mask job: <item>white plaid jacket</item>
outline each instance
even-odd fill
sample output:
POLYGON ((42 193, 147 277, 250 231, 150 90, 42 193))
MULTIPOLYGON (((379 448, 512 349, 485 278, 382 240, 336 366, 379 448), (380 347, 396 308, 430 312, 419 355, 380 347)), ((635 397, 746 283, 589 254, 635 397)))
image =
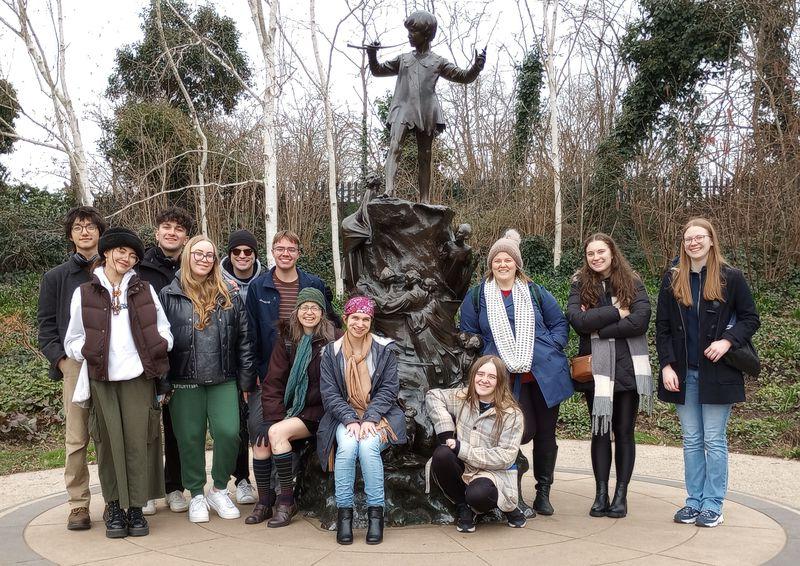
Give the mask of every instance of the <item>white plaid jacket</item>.
POLYGON ((521 411, 515 408, 507 408, 499 438, 495 439, 496 412, 494 406, 481 414, 478 409, 465 403, 466 388, 428 390, 426 397, 426 408, 436 433, 455 431, 455 436, 460 442, 458 457, 465 463, 465 469, 462 479, 467 485, 476 478, 484 477, 492 481, 498 490, 498 507, 503 511, 512 511, 517 507, 518 499, 517 474, 516 467, 512 468, 519 450, 524 426, 524 420, 521 411))

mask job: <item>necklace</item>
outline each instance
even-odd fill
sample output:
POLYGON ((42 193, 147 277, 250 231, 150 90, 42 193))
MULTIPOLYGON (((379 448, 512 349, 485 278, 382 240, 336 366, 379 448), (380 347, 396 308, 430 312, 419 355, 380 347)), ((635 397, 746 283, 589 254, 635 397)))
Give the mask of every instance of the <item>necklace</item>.
POLYGON ((121 311, 122 307, 120 299, 121 293, 120 286, 112 284, 112 293, 111 310, 114 315, 119 315, 121 311))

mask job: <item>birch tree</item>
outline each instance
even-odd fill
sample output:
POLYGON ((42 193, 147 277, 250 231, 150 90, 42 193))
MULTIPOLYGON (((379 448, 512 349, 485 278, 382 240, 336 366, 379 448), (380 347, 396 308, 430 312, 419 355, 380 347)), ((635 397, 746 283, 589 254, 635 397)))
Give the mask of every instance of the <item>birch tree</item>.
POLYGON ((79 122, 69 92, 66 56, 67 44, 63 22, 62 1, 58 0, 48 4, 50 17, 53 22, 53 37, 56 42, 55 64, 51 62, 47 52, 29 16, 27 0, 1 0, 10 15, 0 15, 0 23, 24 43, 42 92, 49 98, 53 111, 51 120, 33 116, 23 110, 21 114, 42 131, 45 136, 44 140, 22 135, 15 128, 5 132, 3 136, 56 150, 65 154, 69 160, 73 189, 79 202, 84 205, 92 205, 95 200, 89 185, 87 160, 79 122))
POLYGON ((553 174, 554 204, 554 232, 553 265, 556 270, 560 265, 562 253, 562 207, 560 134, 558 120, 558 87, 556 73, 554 68, 555 48, 555 37, 558 24, 558 0, 547 0, 543 7, 543 33, 546 44, 545 69, 550 97, 549 119, 550 127, 550 158, 553 174))

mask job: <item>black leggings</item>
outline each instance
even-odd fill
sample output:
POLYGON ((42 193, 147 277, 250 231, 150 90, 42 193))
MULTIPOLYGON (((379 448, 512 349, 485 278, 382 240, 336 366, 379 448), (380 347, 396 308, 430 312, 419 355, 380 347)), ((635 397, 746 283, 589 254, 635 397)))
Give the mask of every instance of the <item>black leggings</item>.
POLYGON ((432 472, 437 482, 447 497, 457 504, 467 504, 479 513, 486 513, 497 507, 498 491, 492 481, 487 478, 476 478, 467 485, 462 478, 465 467, 463 463, 452 450, 445 445, 440 445, 434 450, 431 467, 432 472))
MULTIPOLYGON (((615 392, 613 398, 612 430, 614 435, 616 475, 618 482, 628 483, 632 475, 635 461, 635 440, 634 433, 639 401, 639 394, 636 390, 615 392)), ((591 441, 591 456, 593 472, 596 480, 608 482, 610 473, 612 451, 611 444, 611 431, 604 434, 598 435, 593 434, 591 441)), ((592 391, 585 394, 590 416, 591 416, 594 396, 592 391)))
POLYGON ((535 381, 521 384, 519 403, 523 413, 525 422, 523 435, 521 443, 526 444, 533 439, 533 451, 543 454, 556 450, 556 427, 560 405, 549 408, 546 403, 538 383, 535 381))

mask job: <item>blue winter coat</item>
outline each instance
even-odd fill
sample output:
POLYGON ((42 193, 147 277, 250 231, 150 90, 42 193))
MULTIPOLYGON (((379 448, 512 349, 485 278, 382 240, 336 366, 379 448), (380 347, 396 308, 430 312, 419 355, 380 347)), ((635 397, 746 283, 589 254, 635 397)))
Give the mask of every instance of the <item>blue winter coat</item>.
MULTIPOLYGON (((553 407, 571 396, 574 392, 566 356, 563 351, 568 342, 569 326, 560 306, 552 294, 541 285, 537 285, 541 299, 541 306, 532 298, 535 315, 535 339, 531 371, 540 387, 548 407, 553 407)), ((480 284, 479 301, 479 314, 475 309, 472 292, 467 293, 460 310, 460 331, 481 335, 484 342, 483 355, 499 355, 489 324, 484 292, 484 281, 480 284)), ((513 301, 510 296, 506 301, 506 310, 512 330, 514 326, 514 310, 513 301)), ((518 374, 514 380, 514 390, 518 392, 519 378, 518 374)), ((537 284, 530 282, 529 289, 537 284)))
MULTIPOLYGON (((259 382, 264 379, 277 333, 277 325, 279 318, 280 295, 274 284, 273 275, 276 268, 273 267, 255 279, 250 284, 245 303, 250 331, 256 358, 259 382)), ((320 278, 297 268, 300 290, 307 287, 313 287, 321 291, 326 298, 326 314, 336 327, 341 328, 341 320, 333 309, 331 302, 332 294, 330 290, 320 278)))
POLYGON ((329 454, 335 449, 335 433, 339 424, 347 425, 351 423, 367 421, 378 423, 382 417, 386 418, 397 438, 389 440, 390 444, 405 444, 407 440, 405 416, 398 403, 399 383, 396 351, 391 340, 373 335, 371 354, 374 366, 369 405, 360 420, 355 410, 348 402, 348 394, 344 374, 343 337, 328 344, 323 351, 320 367, 320 389, 325 413, 321 419, 317 433, 317 452, 323 471, 328 471, 329 454))

